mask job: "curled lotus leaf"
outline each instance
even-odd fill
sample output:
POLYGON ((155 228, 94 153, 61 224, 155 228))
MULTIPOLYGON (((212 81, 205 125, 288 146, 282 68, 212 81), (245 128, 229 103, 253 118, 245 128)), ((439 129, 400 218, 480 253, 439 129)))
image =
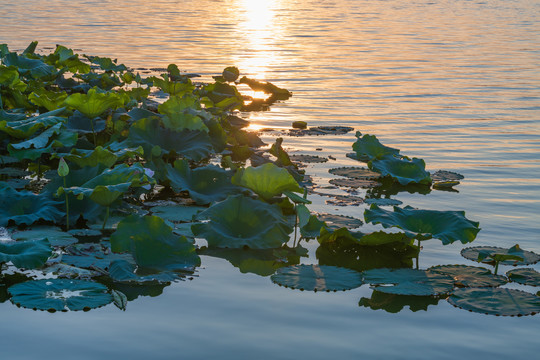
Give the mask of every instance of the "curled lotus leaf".
POLYGON ((530 251, 523 250, 517 245, 510 248, 505 248, 490 246, 482 246, 465 248, 461 250, 461 255, 467 259, 493 265, 499 260, 501 265, 511 265, 515 266, 520 265, 529 265, 537 263, 540 259, 540 255, 530 251))
POLYGON ((506 273, 506 276, 513 282, 525 285, 536 286, 540 286, 540 272, 539 272, 532 268, 519 268, 517 269, 511 270, 506 273))
POLYGON ((368 164, 368 167, 372 170, 380 173, 384 177, 390 177, 402 185, 419 184, 430 185, 432 182, 430 175, 425 169, 425 163, 423 159, 414 158, 410 159, 405 157, 399 158, 395 156, 384 156, 384 157, 371 160, 368 164))
POLYGON ((397 313, 403 310, 406 305, 413 313, 421 310, 426 311, 430 305, 437 305, 439 301, 438 297, 428 296, 398 295, 385 293, 374 290, 372 293, 371 298, 362 297, 359 302, 359 306, 364 307, 368 307, 373 310, 377 310, 381 309, 390 313, 397 313))
POLYGON ((191 197, 197 204, 204 205, 214 202, 225 200, 227 196, 239 192, 240 188, 231 184, 231 172, 214 165, 210 165, 193 169, 190 169, 188 162, 185 160, 176 160, 173 167, 169 165, 167 167, 168 178, 171 186, 176 192, 184 191, 188 191, 191 197))
POLYGON ((0 263, 11 262, 18 268, 32 269, 42 267, 53 252, 49 242, 46 238, 43 238, 38 240, 17 241, 9 242, 4 242, 0 243, 0 263))
POLYGON ((26 139, 35 134, 38 130, 52 126, 62 122, 62 123, 66 122, 66 118, 61 116, 66 109, 63 107, 55 110, 22 120, 12 121, 0 121, 0 131, 4 132, 13 137, 19 139, 26 139))
POLYGON ((310 291, 341 291, 350 290, 358 287, 363 284, 361 273, 354 270, 336 266, 316 265, 297 265, 278 269, 276 273, 271 276, 271 281, 279 285, 294 289, 310 291))
POLYGON ((0 226, 6 226, 11 219, 17 225, 21 224, 30 225, 41 219, 46 221, 57 222, 65 215, 56 208, 62 203, 54 201, 43 195, 37 195, 29 191, 16 191, 9 187, 0 185, 0 226))
POLYGON ((165 206, 153 206, 150 210, 153 214, 173 223, 191 222, 194 216, 198 213, 208 208, 197 206, 193 206, 177 205, 169 206, 165 206))
POLYGON ((113 92, 106 92, 96 88, 92 88, 85 94, 78 93, 72 94, 65 99, 65 104, 80 112, 90 119, 96 118, 108 110, 113 110, 124 105, 124 101, 123 97, 113 92))
POLYGON ((430 268, 427 270, 437 273, 449 275, 453 278, 456 286, 461 287, 497 287, 505 284, 509 281, 503 276, 495 275, 488 269, 480 267, 461 265, 438 265, 430 268))
POLYGON ((291 174, 285 169, 279 167, 272 163, 268 163, 257 167, 250 167, 243 169, 239 169, 232 178, 232 183, 252 190, 264 199, 269 199, 275 196, 281 195, 285 191, 287 191, 303 193, 303 190, 291 174))
POLYGON ((92 56, 88 56, 84 55, 91 63, 99 65, 100 68, 105 71, 110 71, 119 72, 126 71, 127 67, 123 64, 117 64, 116 60, 106 57, 92 56))
POLYGON ((468 220, 465 216, 465 212, 461 211, 444 211, 415 209, 409 206, 404 208, 394 207, 394 211, 388 211, 380 208, 373 203, 370 208, 365 210, 364 216, 367 223, 382 224, 384 228, 397 227, 403 230, 407 236, 420 240, 425 240, 433 238, 440 239, 445 246, 458 240, 464 243, 472 242, 480 230, 478 227, 479 223, 468 220))
POLYGON ((335 168, 328 170, 329 173, 334 175, 341 176, 354 179, 377 179, 381 177, 380 173, 372 171, 366 168, 358 167, 341 167, 339 168, 335 168))
POLYGON ((393 156, 399 154, 399 149, 392 148, 381 144, 379 140, 374 135, 370 135, 366 134, 362 136, 361 132, 357 132, 356 135, 357 139, 355 143, 353 143, 352 147, 356 154, 356 158, 362 161, 368 162, 373 159, 380 158, 388 155, 393 156))
POLYGON ((69 233, 62 231, 60 228, 52 226, 36 226, 26 230, 22 231, 18 231, 11 234, 12 239, 19 241, 33 240, 43 238, 47 238, 51 245, 55 247, 62 247, 70 245, 76 243, 77 239, 75 238, 69 233))
POLYGON ((530 293, 518 290, 505 288, 462 288, 454 291, 447 301, 454 306, 473 312, 499 316, 520 316, 533 315, 540 312, 540 297, 530 293))
POLYGON ((391 294, 423 296, 438 295, 444 295, 450 293, 454 287, 454 280, 448 275, 439 274, 428 271, 412 269, 394 269, 383 268, 367 270, 362 273, 364 282, 374 285, 377 291, 391 294))
POLYGON ((298 219, 298 225, 300 229, 301 235, 306 238, 314 238, 320 235, 321 228, 326 227, 325 222, 320 220, 316 215, 312 215, 308 208, 302 204, 298 204, 296 207, 296 211, 298 219))
POLYGON ((203 131, 189 130, 185 129, 179 132, 163 128, 160 123, 160 118, 151 117, 153 118, 144 118, 135 122, 130 128, 128 139, 131 145, 136 147, 143 146, 145 157, 152 157, 152 149, 159 145, 162 154, 168 154, 172 152, 186 157, 194 161, 199 161, 207 157, 212 153, 213 149, 210 137, 207 133, 203 131))
POLYGON ((7 66, 14 66, 18 68, 19 73, 26 76, 29 75, 35 79, 46 78, 54 76, 56 70, 54 66, 47 64, 43 61, 39 59, 32 59, 27 57, 23 55, 19 55, 15 53, 10 53, 2 58, 2 63, 7 66))
POLYGON ((138 272, 142 272, 141 269, 136 269, 136 265, 124 260, 116 260, 111 263, 109 269, 109 275, 114 282, 117 282, 131 284, 160 284, 173 282, 182 278, 181 274, 170 271, 164 271, 158 272, 152 271, 148 274, 143 275, 139 275, 138 272))
POLYGON ((293 228, 282 214, 281 210, 278 205, 272 205, 240 195, 236 195, 214 205, 197 216, 201 219, 208 219, 208 222, 193 225, 192 230, 195 235, 206 239, 210 247, 239 248, 246 246, 253 249, 260 249, 277 248, 288 241, 293 228))
POLYGON ((165 224, 164 220, 156 216, 148 216, 140 217, 136 215, 130 215, 122 220, 118 225, 116 231, 112 234, 110 239, 112 251, 118 253, 127 252, 133 255, 137 265, 158 270, 169 270, 192 271, 200 264, 200 257, 196 254, 194 245, 184 237, 175 235, 171 227, 165 224))
POLYGON ((88 310, 106 305, 112 301, 112 297, 107 287, 99 283, 82 280, 60 279, 42 279, 44 280, 29 281, 11 286, 7 289, 11 296, 11 301, 16 305, 31 309, 48 311, 52 312, 57 311, 73 311, 88 310))

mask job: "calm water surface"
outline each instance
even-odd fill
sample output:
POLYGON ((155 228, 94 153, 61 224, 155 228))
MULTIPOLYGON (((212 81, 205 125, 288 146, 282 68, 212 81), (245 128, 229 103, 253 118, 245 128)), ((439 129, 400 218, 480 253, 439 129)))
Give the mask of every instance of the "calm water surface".
MULTIPOLYGON (((482 229, 474 244, 507 247, 519 243, 523 248, 540 252, 540 2, 527 0, 505 1, 401 1, 218 0, 180 1, 62 1, 0 0, 0 42, 22 51, 31 40, 39 40, 41 49, 53 48, 58 43, 92 55, 111 56, 133 68, 146 69, 177 63, 182 70, 199 73, 206 79, 232 64, 238 66, 244 75, 269 80, 294 92, 294 96, 266 112, 246 114, 255 126, 287 127, 295 120, 307 121, 309 125, 345 125, 376 136, 385 144, 402 149, 403 154, 425 159, 429 170, 447 169, 466 175, 456 193, 435 191, 427 195, 400 193, 393 197, 418 208, 466 211, 468 218, 479 222, 482 229)), ((369 358, 449 359, 454 357, 486 359, 536 357, 539 351, 540 317, 506 318, 474 314, 453 307, 443 300, 426 311, 412 312, 407 308, 396 314, 359 307, 357 301, 372 294, 367 285, 349 292, 326 294, 295 291, 275 286, 268 278, 240 272, 225 260, 205 257, 197 278, 164 288, 161 296, 142 296, 129 303, 125 313, 111 305, 86 313, 51 314, 16 308, 8 301, 0 305, 2 359, 90 359, 119 357, 134 359, 212 358, 347 359, 363 355, 369 358)), ((322 187, 332 176, 325 171, 336 166, 359 165, 345 156, 355 139, 352 132, 345 136, 286 138, 285 147, 310 154, 333 155, 337 160, 307 170, 322 187)), ((462 244, 443 246, 436 240, 425 242, 420 259, 420 268, 438 264, 473 264, 459 256, 462 244)), ((314 196, 312 210, 362 217, 365 207, 330 207, 323 198, 314 196)), ((317 263, 311 241, 311 257, 302 262, 317 263)))

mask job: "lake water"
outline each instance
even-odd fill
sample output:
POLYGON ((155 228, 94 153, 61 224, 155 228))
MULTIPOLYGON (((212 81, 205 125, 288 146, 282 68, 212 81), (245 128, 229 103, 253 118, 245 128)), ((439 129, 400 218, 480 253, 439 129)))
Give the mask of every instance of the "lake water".
MULTIPOLYGON (((311 125, 344 125, 377 136, 383 144, 401 149, 402 154, 425 159, 428 170, 446 169, 465 175, 456 192, 434 191, 426 195, 402 192, 392 197, 416 208, 463 211, 482 228, 474 244, 508 247, 518 243, 525 249, 540 253, 540 2, 524 0, 449 1, 277 0, 122 1, 0 0, 0 43, 8 43, 11 49, 23 50, 32 40, 39 40, 41 50, 61 44, 87 54, 113 57, 133 68, 162 68, 173 62, 187 72, 197 72, 207 79, 227 66, 236 65, 244 75, 268 80, 295 93, 291 99, 275 104, 270 111, 244 114, 255 127, 290 127, 292 121, 301 120, 311 125)), ((225 260, 203 256, 203 264, 194 280, 174 284, 130 302, 125 313, 111 305, 90 312, 50 313, 19 309, 8 301, 0 304, 2 359, 109 359, 116 357, 133 359, 222 358, 298 359, 357 358, 361 355, 368 359, 535 358, 539 353, 540 316, 513 318, 476 314, 455 308, 443 300, 424 311, 413 312, 406 308, 395 314, 358 306, 359 299, 372 296, 368 286, 341 293, 315 293, 290 290, 273 284, 268 277, 242 273, 225 260)), ((325 186, 332 177, 326 169, 362 164, 345 157, 355 140, 354 133, 338 136, 285 138, 284 146, 292 151, 337 158, 325 164, 306 168, 318 186, 325 186)), ((459 256, 463 244, 442 245, 438 240, 424 241, 419 268, 440 264, 475 264, 459 256)), ((363 217, 365 206, 341 207, 325 205, 325 198, 314 196, 312 210, 363 217)), ((307 244, 311 256, 302 262, 316 263, 314 241, 307 244)))

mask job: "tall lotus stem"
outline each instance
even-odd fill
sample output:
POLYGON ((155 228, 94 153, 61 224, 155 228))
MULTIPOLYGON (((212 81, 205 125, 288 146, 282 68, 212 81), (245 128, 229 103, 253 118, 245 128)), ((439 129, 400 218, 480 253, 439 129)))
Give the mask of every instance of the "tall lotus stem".
POLYGON ((106 208, 106 214, 103 225, 102 226, 102 230, 105 230, 105 227, 108 220, 110 211, 110 207, 108 205, 106 208))
MULTIPOLYGON (((62 177, 63 177, 64 188, 67 188, 66 176, 69 174, 69 168, 64 158, 61 158, 59 163, 58 170, 58 175, 62 177)), ((69 207, 68 194, 65 190, 64 192, 65 196, 66 210, 66 229, 69 230, 69 207)))

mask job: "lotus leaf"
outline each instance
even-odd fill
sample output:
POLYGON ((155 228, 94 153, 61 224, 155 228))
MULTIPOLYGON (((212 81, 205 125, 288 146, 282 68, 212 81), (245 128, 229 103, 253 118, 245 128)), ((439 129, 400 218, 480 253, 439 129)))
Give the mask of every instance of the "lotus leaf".
POLYGON ((440 170, 430 175, 432 179, 432 180, 438 182, 443 182, 456 181, 464 179, 464 176, 460 174, 454 172, 442 170, 440 170))
POLYGON ((279 167, 272 163, 268 163, 257 167, 250 167, 243 169, 239 169, 232 179, 232 183, 236 185, 248 188, 252 190, 264 199, 268 199, 281 194, 285 191, 299 192, 303 194, 303 190, 288 171, 279 167))
POLYGON ((56 207, 62 203, 53 201, 42 195, 37 195, 28 191, 22 191, 18 192, 9 187, 2 187, 0 184, 0 226, 6 226, 11 219, 15 224, 22 224, 29 225, 41 219, 54 222, 59 220, 65 215, 56 208, 56 207))
POLYGON ((45 108, 50 111, 61 108, 67 96, 67 92, 58 92, 48 91, 43 88, 39 89, 35 89, 27 98, 34 104, 41 107, 45 108))
POLYGON ((381 185, 376 181, 375 181, 367 179, 352 179, 346 178, 348 179, 330 179, 329 182, 330 184, 341 187, 349 187, 354 189, 361 188, 371 188, 381 185))
POLYGON ((429 268, 428 270, 436 273, 445 274, 453 277, 456 286, 461 287, 497 287, 506 284, 507 282, 506 278, 502 276, 492 274, 490 270, 484 268, 462 265, 440 265, 429 268))
POLYGON ((498 262, 503 265, 530 265, 540 261, 540 255, 530 251, 523 250, 517 245, 510 248, 504 248, 489 246, 482 246, 465 248, 461 250, 461 255, 467 259, 493 265, 498 262), (509 258, 497 260, 498 257, 504 257, 506 256, 509 258))
POLYGON ((283 148, 282 146, 283 140, 282 138, 277 138, 275 143, 270 147, 269 153, 273 155, 277 158, 276 163, 278 166, 283 167, 290 166, 294 166, 294 164, 292 163, 288 154, 283 148))
POLYGON ((365 134, 364 136, 359 132, 356 133, 357 141, 351 146, 355 152, 358 159, 367 162, 371 160, 384 157, 389 155, 390 156, 398 155, 400 150, 382 145, 376 137, 377 136, 365 134))
POLYGON ((91 67, 85 63, 80 60, 78 54, 75 54, 72 49, 70 49, 58 44, 53 54, 55 57, 55 66, 58 68, 67 67, 70 72, 75 73, 77 72, 82 73, 87 73, 91 71, 91 67))
POLYGON ((21 92, 26 90, 27 86, 20 78, 18 70, 15 66, 11 66, 7 67, 0 64, 0 85, 16 91, 21 91, 21 92))
POLYGON ((70 245, 76 243, 77 239, 75 238, 69 233, 62 231, 60 228, 51 226, 37 226, 27 230, 15 232, 11 234, 13 239, 19 241, 33 240, 41 238, 47 238, 51 245, 55 247, 62 247, 70 245))
POLYGON ((126 295, 120 291, 112 289, 111 294, 113 298, 113 302, 117 307, 123 311, 125 311, 127 307, 128 299, 126 295))
POLYGON ((180 274, 169 271, 140 275, 136 274, 136 266, 124 260, 116 260, 110 263, 109 275, 113 281, 122 283, 135 284, 169 283, 183 278, 180 274))
POLYGON ((324 213, 317 215, 318 219, 326 223, 328 228, 331 229, 336 230, 340 228, 345 227, 349 229, 354 229, 360 227, 363 223, 362 221, 356 218, 348 216, 324 213))
POLYGON ((395 206, 400 205, 403 203, 399 200, 386 198, 367 198, 363 201, 367 204, 375 204, 379 206, 395 206))
POLYGON ((491 315, 504 316, 516 316, 533 315, 540 312, 540 297, 534 295, 526 292, 513 289, 501 288, 462 288, 454 291, 451 296, 447 299, 449 303, 455 306, 469 311, 491 315))
POLYGON ((27 139, 39 130, 39 129, 49 127, 55 125, 60 122, 66 122, 65 118, 60 116, 65 110, 65 108, 61 108, 23 120, 7 122, 8 121, 0 121, 0 130, 17 139, 27 139))
POLYGON ((453 290, 454 284, 454 280, 450 276, 422 270, 408 269, 393 269, 384 268, 380 269, 375 269, 367 270, 362 273, 364 282, 376 285, 375 290, 386 293, 402 295, 428 296, 433 295, 444 295, 449 293, 453 290))
POLYGON ((130 252, 134 257, 137 265, 154 269, 171 270, 193 271, 195 267, 200 266, 200 257, 196 254, 194 245, 184 237, 180 237, 173 234, 172 229, 164 223, 164 220, 156 216, 149 216, 141 217, 134 215, 130 215, 119 223, 117 229, 111 236, 111 247, 113 252, 130 252))
POLYGON ((176 160, 173 167, 167 166, 167 176, 170 182, 171 187, 177 192, 188 191, 192 199, 198 204, 204 205, 226 199, 228 195, 238 193, 240 188, 231 184, 231 173, 215 165, 210 165, 203 167, 196 168, 192 170, 186 160, 176 160))
POLYGON ((372 171, 366 168, 356 167, 343 167, 339 168, 334 168, 327 171, 334 175, 342 176, 354 179, 375 179, 380 178, 381 174, 377 172, 372 171))
POLYGON ((381 231, 373 232, 369 234, 364 234, 360 232, 353 232, 344 227, 333 231, 329 231, 325 229, 321 230, 320 236, 317 238, 318 242, 322 244, 327 243, 341 242, 365 246, 378 246, 397 243, 406 244, 410 244, 412 240, 402 233, 388 233, 381 231))
POLYGON ((98 133, 106 129, 106 121, 100 117, 92 118, 94 119, 89 118, 80 112, 76 110, 73 115, 68 118, 67 123, 67 128, 78 133, 83 134, 98 133))
POLYGON ((520 268, 511 270, 506 273, 506 276, 513 282, 519 283, 525 285, 536 286, 540 286, 540 273, 534 269, 530 268, 520 268))
POLYGON ((91 278, 103 275, 102 273, 94 270, 90 270, 68 265, 60 263, 57 263, 44 269, 43 272, 45 274, 53 274, 63 278, 91 279, 91 278))
POLYGON ((11 143, 9 146, 10 149, 17 149, 15 150, 34 148, 42 148, 46 147, 50 140, 54 135, 58 135, 62 131, 63 123, 58 123, 49 128, 40 134, 32 138, 22 142, 16 143, 11 143))
POLYGON ((0 263, 8 262, 12 262, 16 267, 20 268, 31 269, 38 268, 44 265, 47 260, 52 253, 52 249, 49 242, 45 237, 39 240, 32 240, 0 243, 0 263))
POLYGON ((391 294, 380 292, 375 289, 372 293, 371 298, 361 298, 359 302, 359 306, 368 307, 373 310, 377 310, 381 309, 390 313, 398 313, 407 305, 412 312, 416 312, 421 310, 426 311, 430 305, 437 305, 439 301, 438 298, 431 296, 424 296, 402 295, 391 294))
POLYGON ((72 94, 65 100, 65 104, 77 110, 90 119, 96 118, 109 109, 113 110, 124 105, 124 98, 113 92, 105 92, 101 91, 96 88, 91 88, 86 95, 78 93, 72 94))
POLYGON ((55 70, 54 66, 49 65, 38 59, 31 59, 27 57, 18 55, 15 53, 9 53, 2 58, 3 64, 7 66, 13 66, 17 67, 20 73, 25 75, 29 74, 36 79, 42 78, 51 77, 55 74, 55 70))
POLYGON ((294 154, 289 156, 292 161, 304 163, 323 163, 328 161, 328 158, 317 156, 302 154, 294 154))
POLYGON ((195 87, 188 78, 186 82, 178 81, 171 81, 168 76, 162 74, 163 79, 156 77, 151 77, 155 87, 159 87, 162 91, 171 95, 182 96, 186 94, 192 93, 195 87))
POLYGON ((370 169, 380 173, 383 177, 388 176, 396 180, 402 185, 407 185, 412 183, 430 185, 432 181, 429 173, 425 171, 425 164, 424 160, 416 158, 409 159, 405 157, 400 158, 393 156, 384 156, 384 157, 371 160, 367 165, 370 169))
POLYGON ((463 243, 472 242, 480 230, 478 227, 479 223, 468 220, 465 216, 465 212, 461 211, 447 211, 425 210, 415 209, 409 206, 404 208, 394 207, 394 212, 384 210, 374 204, 364 212, 365 222, 377 224, 380 223, 386 228, 393 227, 397 227, 403 230, 407 236, 420 240, 420 241, 435 238, 439 239, 446 245, 458 240, 463 243))
POLYGON ((179 97, 181 96, 171 96, 166 102, 158 106, 159 113, 164 115, 163 122, 166 127, 175 131, 180 131, 184 129, 197 130, 208 132, 209 130, 200 117, 186 112, 186 110, 200 108, 200 106, 196 98, 189 96, 179 97))
POLYGON ((119 260, 126 261, 134 264, 135 262, 131 254, 121 254, 111 253, 110 249, 106 248, 104 249, 102 245, 98 244, 78 244, 77 246, 73 246, 67 249, 68 254, 62 254, 61 262, 67 264, 81 268, 90 269, 99 269, 108 270, 112 261, 119 260))
POLYGON ((194 224, 191 229, 196 236, 204 238, 208 241, 209 246, 235 248, 247 246, 253 249, 261 249, 276 248, 289 241, 289 235, 293 230, 277 205, 272 205, 240 195, 230 196, 227 200, 217 203, 197 216, 201 219, 210 219, 208 223, 194 224))
POLYGON ((127 67, 123 64, 117 65, 115 60, 110 59, 112 58, 93 56, 84 56, 92 63, 99 65, 102 70, 107 71, 121 72, 127 70, 127 67))
POLYGON ((81 280, 57 279, 46 279, 42 280, 30 281, 11 286, 8 290, 12 296, 11 301, 16 305, 36 310, 55 311, 70 311, 88 310, 106 305, 112 301, 112 297, 106 286, 98 283, 81 280))
POLYGON ((274 274, 277 269, 288 266, 298 264, 301 256, 305 256, 302 252, 308 250, 301 248, 290 248, 286 247, 275 249, 251 249, 247 248, 235 249, 220 249, 216 248, 210 249, 204 248, 198 253, 201 255, 216 257, 225 259, 240 270, 241 273, 252 273, 261 276, 269 276, 274 274))
POLYGON ((296 206, 296 208, 300 231, 302 236, 308 238, 314 238, 320 235, 321 228, 326 227, 325 221, 320 221, 317 216, 311 214, 311 213, 304 204, 300 204, 296 206))
POLYGON ((155 206, 150 209, 153 214, 171 222, 175 223, 182 222, 191 222, 193 218, 197 213, 206 209, 205 207, 193 206, 177 205, 172 206, 155 206))
POLYGON ((199 161, 209 156, 213 150, 210 138, 207 133, 199 131, 183 130, 180 132, 176 132, 169 129, 165 129, 160 126, 160 120, 156 118, 147 118, 136 121, 131 127, 129 131, 129 140, 132 146, 142 146, 146 157, 150 157, 152 153, 152 149, 156 146, 160 146, 162 154, 167 154, 174 152, 195 161, 199 161))
POLYGON ((276 270, 276 274, 272 275, 271 280, 278 285, 296 289, 311 291, 343 291, 356 288, 363 285, 361 273, 353 270, 335 266, 317 265, 296 265, 276 270))

